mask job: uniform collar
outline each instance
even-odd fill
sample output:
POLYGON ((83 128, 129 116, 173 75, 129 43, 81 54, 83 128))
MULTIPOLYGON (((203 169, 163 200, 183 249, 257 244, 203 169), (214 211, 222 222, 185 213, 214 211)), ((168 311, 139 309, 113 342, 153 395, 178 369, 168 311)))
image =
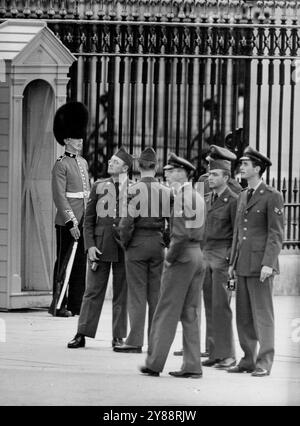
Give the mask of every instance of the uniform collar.
POLYGON ((254 188, 249 188, 249 187, 246 189, 253 189, 254 190, 253 193, 254 194, 262 183, 264 182, 262 181, 264 180, 260 179, 257 184, 254 188))
POLYGON ((67 151, 65 151, 65 155, 68 157, 72 158, 76 158, 78 154, 71 153, 67 151))

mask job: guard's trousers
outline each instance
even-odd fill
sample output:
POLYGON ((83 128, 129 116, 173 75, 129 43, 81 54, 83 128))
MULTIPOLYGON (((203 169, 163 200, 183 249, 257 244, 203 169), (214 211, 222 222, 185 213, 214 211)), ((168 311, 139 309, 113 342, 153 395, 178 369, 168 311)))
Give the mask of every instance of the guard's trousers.
MULTIPOLYGON (((83 239, 83 231, 82 227, 79 227, 80 233, 80 237, 78 241, 78 245, 69 281, 68 290, 68 296, 63 299, 62 307, 65 307, 74 314, 79 314, 83 296, 85 289, 86 263, 86 258, 83 239)), ((53 296, 56 291, 57 277, 65 261, 66 256, 70 250, 74 240, 69 230, 64 226, 56 225, 56 254, 57 256, 54 268, 53 279, 53 296)))

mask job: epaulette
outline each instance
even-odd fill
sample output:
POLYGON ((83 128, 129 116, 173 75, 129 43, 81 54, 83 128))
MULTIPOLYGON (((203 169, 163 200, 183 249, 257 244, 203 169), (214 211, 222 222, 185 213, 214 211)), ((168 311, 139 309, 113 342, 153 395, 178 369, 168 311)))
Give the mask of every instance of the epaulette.
POLYGON ((275 188, 272 186, 266 184, 266 189, 271 192, 277 192, 276 188, 275 188))
POLYGON ((62 161, 65 157, 66 159, 66 155, 65 154, 61 155, 58 159, 57 157, 57 161, 62 161))
POLYGON ((100 178, 98 179, 93 183, 96 184, 102 183, 109 180, 109 178, 100 178))

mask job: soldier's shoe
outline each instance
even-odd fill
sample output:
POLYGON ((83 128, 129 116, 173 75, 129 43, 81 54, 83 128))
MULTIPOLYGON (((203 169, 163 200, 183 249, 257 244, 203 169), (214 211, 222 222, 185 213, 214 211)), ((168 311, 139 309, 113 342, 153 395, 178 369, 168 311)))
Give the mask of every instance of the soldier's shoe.
POLYGON ((236 361, 235 359, 230 357, 231 358, 226 358, 222 359, 219 363, 215 364, 215 368, 220 369, 227 369, 236 365, 236 361))
POLYGON ((62 308, 58 310, 57 309, 55 316, 62 317, 69 317, 73 316, 72 312, 66 309, 67 308, 62 308))
POLYGON ((127 353, 142 353, 142 349, 140 346, 136 346, 128 345, 125 344, 121 346, 116 346, 112 349, 116 352, 127 353))
POLYGON ((262 377, 270 375, 270 372, 268 370, 258 367, 252 372, 251 376, 256 377, 262 377))
POLYGON ((194 379, 198 378, 202 378, 202 373, 193 373, 181 371, 173 371, 169 372, 169 376, 170 375, 177 378, 194 378, 194 379))
POLYGON ((202 366, 210 367, 215 365, 216 364, 217 364, 222 360, 218 359, 208 359, 202 362, 202 366))
POLYGON ((113 348, 118 346, 122 346, 124 343, 122 338, 116 338, 114 337, 112 341, 112 346, 113 348))
POLYGON ((150 369, 145 366, 141 366, 143 367, 140 367, 140 372, 143 374, 151 376, 157 377, 161 374, 158 372, 154 371, 150 369))
POLYGON ((201 357, 208 358, 210 355, 208 351, 204 351, 206 352, 201 352, 201 357))
POLYGON ((81 334, 77 333, 73 339, 68 343, 67 347, 70 348, 78 348, 85 347, 85 336, 81 334))
POLYGON ((240 365, 237 365, 235 366, 227 369, 228 374, 229 373, 252 373, 253 371, 253 369, 251 369, 239 366, 240 365))

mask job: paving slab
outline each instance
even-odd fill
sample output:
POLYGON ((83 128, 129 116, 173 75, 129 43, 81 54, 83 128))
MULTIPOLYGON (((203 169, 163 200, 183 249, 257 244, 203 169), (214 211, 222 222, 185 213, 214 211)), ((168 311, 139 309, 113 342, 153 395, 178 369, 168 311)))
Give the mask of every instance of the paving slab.
MULTIPOLYGON (((78 317, 64 318, 53 317, 48 314, 46 309, 14 312, 0 312, 0 405, 5 406, 86 406, 190 406, 233 405, 237 406, 270 405, 300 405, 300 297, 275 296, 276 334, 276 353, 274 366, 270 377, 255 378, 248 374, 229 374, 225 371, 219 371, 212 367, 203 367, 204 375, 202 379, 177 379, 168 375, 168 371, 179 369, 181 364, 181 357, 173 356, 172 351, 181 347, 181 328, 180 323, 163 373, 158 378, 139 375, 138 367, 144 364, 147 346, 144 346, 142 354, 125 354, 113 352, 111 346, 111 301, 106 299, 95 339, 87 339, 87 347, 74 350, 66 349, 67 342, 75 335, 78 317)), ((202 344, 204 339, 205 320, 202 312, 202 344)), ((236 329, 235 335, 238 357, 242 354, 238 344, 236 329)))

